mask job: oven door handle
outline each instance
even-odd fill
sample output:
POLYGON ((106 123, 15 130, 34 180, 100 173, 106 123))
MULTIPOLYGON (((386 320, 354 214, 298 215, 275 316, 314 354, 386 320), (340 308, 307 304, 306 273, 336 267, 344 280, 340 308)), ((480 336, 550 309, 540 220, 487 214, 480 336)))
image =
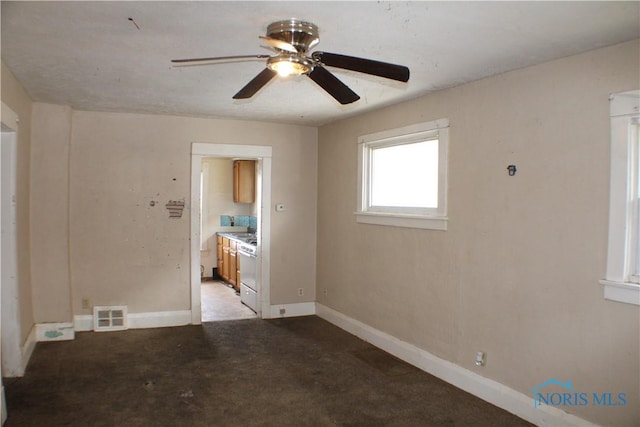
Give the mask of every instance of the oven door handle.
POLYGON ((253 254, 240 250, 238 250, 238 253, 242 255, 247 256, 251 258, 256 258, 256 256, 257 255, 253 254))

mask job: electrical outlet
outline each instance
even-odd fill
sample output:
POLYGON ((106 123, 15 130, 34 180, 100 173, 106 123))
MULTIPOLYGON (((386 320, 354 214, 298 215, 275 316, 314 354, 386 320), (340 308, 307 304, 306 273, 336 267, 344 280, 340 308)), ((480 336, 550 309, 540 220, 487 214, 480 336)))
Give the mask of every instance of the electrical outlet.
POLYGON ((89 299, 88 298, 84 298, 83 300, 82 298, 82 308, 85 309, 90 309, 91 307, 91 303, 89 299))
POLYGON ((304 295, 304 291, 303 288, 299 288, 298 291, 298 296, 302 296, 304 295))
POLYGON ((279 311, 281 316, 284 316, 286 312, 286 310, 283 306, 279 311))
POLYGON ((328 289, 326 288, 324 288, 323 292, 324 296, 327 296, 328 294, 328 289))

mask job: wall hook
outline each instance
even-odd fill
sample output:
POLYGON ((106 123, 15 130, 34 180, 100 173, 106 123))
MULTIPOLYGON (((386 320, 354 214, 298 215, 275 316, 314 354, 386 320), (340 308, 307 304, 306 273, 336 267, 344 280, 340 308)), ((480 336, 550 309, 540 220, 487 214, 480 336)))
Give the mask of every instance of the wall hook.
POLYGON ((512 165, 514 164, 510 165, 507 168, 510 177, 515 175, 517 170, 516 165, 512 165))

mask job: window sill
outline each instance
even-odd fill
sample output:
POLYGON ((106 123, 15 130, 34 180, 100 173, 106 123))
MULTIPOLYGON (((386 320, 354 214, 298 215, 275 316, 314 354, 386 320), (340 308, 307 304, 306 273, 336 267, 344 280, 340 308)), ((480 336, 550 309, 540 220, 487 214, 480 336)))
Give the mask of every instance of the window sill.
POLYGON ((424 229, 429 229, 443 231, 447 230, 448 217, 424 216, 420 215, 400 214, 377 213, 367 212, 355 212, 357 223, 391 226, 424 229))
POLYGON ((637 305, 640 306, 640 285, 633 283, 629 283, 606 280, 603 279, 598 282, 604 287, 604 298, 613 301, 637 305))

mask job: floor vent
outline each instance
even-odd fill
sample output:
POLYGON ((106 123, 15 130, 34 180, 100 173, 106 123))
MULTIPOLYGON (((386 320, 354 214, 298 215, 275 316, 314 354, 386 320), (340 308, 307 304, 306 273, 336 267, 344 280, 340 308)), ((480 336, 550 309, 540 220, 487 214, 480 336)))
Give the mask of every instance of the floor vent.
POLYGON ((93 317, 94 323, 94 331, 114 331, 127 329, 127 306, 94 306, 94 313, 93 317))

